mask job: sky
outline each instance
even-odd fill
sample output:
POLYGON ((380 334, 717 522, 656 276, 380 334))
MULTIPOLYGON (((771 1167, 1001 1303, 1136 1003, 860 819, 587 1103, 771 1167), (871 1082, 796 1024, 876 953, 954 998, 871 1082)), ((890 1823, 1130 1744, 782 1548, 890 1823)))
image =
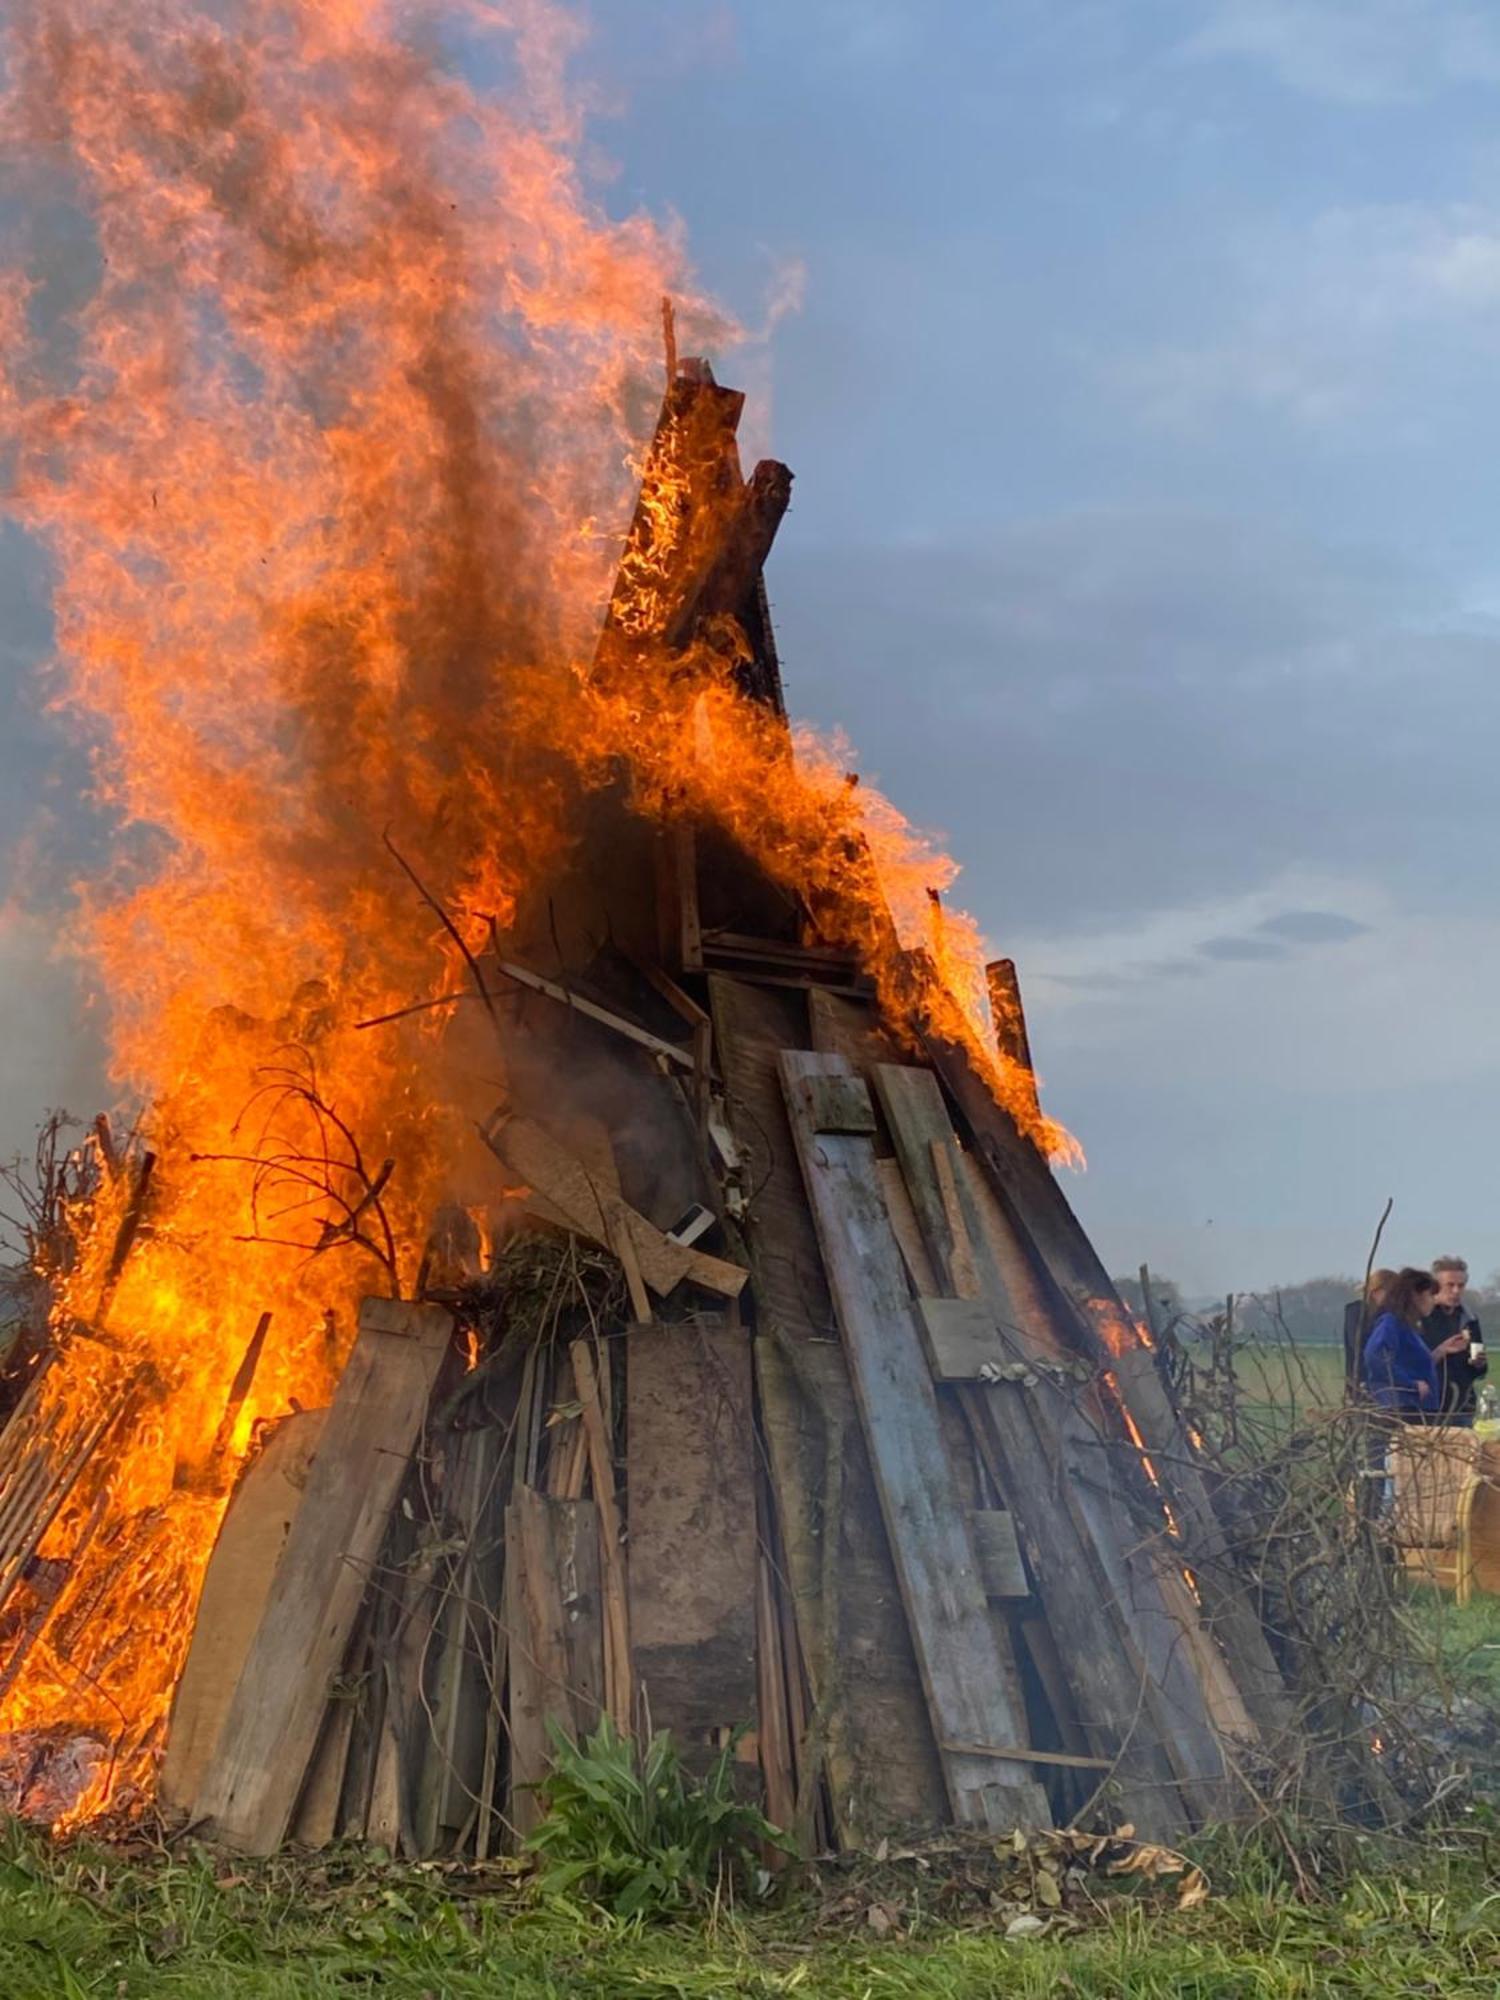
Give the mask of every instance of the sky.
MULTIPOLYGON (((1481 1275, 1499 1267, 1500 915, 1492 885, 1500 809, 1500 397, 1500 10, 1451 0, 967 0, 601 0, 585 63, 608 103, 593 136, 611 168, 607 205, 679 214, 704 282, 766 336, 720 369, 752 393, 747 442, 788 461, 798 480, 768 575, 792 711, 850 736, 861 768, 965 863, 956 896, 1019 967, 1046 1104, 1079 1136, 1090 1164, 1067 1188, 1111 1270, 1148 1262, 1200 1295, 1361 1268, 1385 1198, 1396 1199, 1384 1252, 1404 1261, 1457 1249, 1481 1275)), ((0 929, 9 1026, 0 1050, 0 1150, 21 1145, 42 1103, 88 1102, 93 1048, 43 921, 12 916, 0 929)), ((33 556, 0 538, 0 842, 43 842, 71 774, 25 688, 46 631, 33 556)))

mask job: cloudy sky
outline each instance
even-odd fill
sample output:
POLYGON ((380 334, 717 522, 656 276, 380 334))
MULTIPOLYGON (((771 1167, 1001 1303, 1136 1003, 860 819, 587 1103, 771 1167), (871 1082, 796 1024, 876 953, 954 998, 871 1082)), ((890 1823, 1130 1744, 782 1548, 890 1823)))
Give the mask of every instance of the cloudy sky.
MULTIPOLYGON (((1482 1272, 1500 1265, 1500 920, 1494 890, 1500 709, 1500 10, 1451 0, 727 0, 622 0, 605 8, 590 61, 618 108, 597 134, 619 169, 608 202, 680 212, 705 280, 754 321, 802 275, 802 306, 733 368, 762 398, 752 428, 799 476, 770 579, 793 708, 850 732, 866 770, 965 861, 961 898, 1020 966, 1048 1101, 1084 1141, 1091 1167, 1070 1189, 1112 1268, 1149 1261, 1200 1292, 1359 1267, 1385 1196, 1397 1198, 1387 1247, 1403 1258, 1458 1248, 1482 1272)), ((79 1042, 41 1031, 55 1010, 40 930, 0 928, 0 967, 31 1024, 0 1050, 0 1128, 75 1087, 79 1042)), ((35 822, 39 729, 18 698, 5 712, 0 839, 35 822)), ((0 543, 1 656, 15 667, 35 645, 21 553, 0 543)))

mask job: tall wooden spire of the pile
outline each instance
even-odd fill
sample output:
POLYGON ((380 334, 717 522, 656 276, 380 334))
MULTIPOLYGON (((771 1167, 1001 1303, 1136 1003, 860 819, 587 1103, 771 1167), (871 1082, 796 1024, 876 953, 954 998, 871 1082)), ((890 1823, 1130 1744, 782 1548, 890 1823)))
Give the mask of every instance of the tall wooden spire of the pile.
MULTIPOLYGON (((862 969, 712 825, 649 826, 617 795, 598 801, 573 874, 548 886, 505 946, 511 1089, 484 1133, 494 1158, 491 1268, 458 1227, 420 1302, 372 1301, 332 1410, 291 1419, 250 1468, 227 1518, 177 1705, 162 1786, 170 1805, 241 1847, 368 1833, 418 1853, 493 1850, 532 1823, 549 1719, 576 1734, 609 1710, 627 1727, 671 1728, 695 1760, 743 1725, 744 1780, 805 1837, 862 1842, 913 1824, 1030 1824, 1097 1805, 1158 1837, 1236 1810, 1245 1776, 1274 1761, 1286 1714, 1282 1684, 1151 1351, 1125 1312, 1047 1165, 953 1044, 897 1042, 862 969), (455 1310, 474 1346, 466 1365, 449 1344, 455 1310)), ((749 696, 780 712, 781 685, 761 569, 790 489, 780 465, 742 476, 734 440, 741 399, 689 362, 669 388, 652 465, 671 465, 672 533, 655 512, 650 465, 596 671, 628 676, 644 577, 656 644, 714 648, 749 696)))

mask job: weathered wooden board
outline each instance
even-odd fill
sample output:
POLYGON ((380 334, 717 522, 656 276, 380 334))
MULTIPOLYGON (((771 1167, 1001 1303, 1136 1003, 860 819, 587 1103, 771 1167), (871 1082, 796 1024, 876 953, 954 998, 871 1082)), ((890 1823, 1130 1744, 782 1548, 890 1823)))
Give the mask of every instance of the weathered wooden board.
POLYGON ((189 1652, 175 1691, 159 1787, 159 1801, 168 1812, 191 1811, 217 1744, 243 1666, 257 1630, 292 1521, 301 1506, 326 1411, 296 1412, 277 1425, 239 1480, 224 1517, 204 1579, 189 1652))
POLYGON ((328 1413, 300 1508, 294 1518, 193 1812, 225 1844, 249 1853, 270 1853, 283 1840, 318 1735, 332 1677, 339 1669, 357 1612, 452 1332, 451 1316, 437 1307, 369 1299, 361 1309, 359 1333, 328 1413))
MULTIPOLYGON (((933 1144, 957 1151, 952 1128, 935 1078, 930 1071, 906 1065, 877 1064, 872 1077, 925 1243, 932 1254, 934 1244, 950 1245, 953 1239, 943 1183, 932 1157, 933 1144)), ((992 1256, 966 1174, 958 1169, 956 1191, 967 1247, 974 1259, 978 1284, 999 1325, 1009 1331, 1019 1328, 1022 1318, 1017 1301, 1012 1298, 1007 1274, 992 1256)))
POLYGON ((296 1805, 290 1828, 290 1838, 299 1845, 320 1849, 330 1843, 336 1835, 340 1802, 343 1791, 355 1716, 354 1701, 346 1698, 329 1701, 301 1794, 296 1805))
POLYGON ((1070 1315, 1079 1344, 1111 1365, 1126 1404, 1147 1445, 1172 1471, 1173 1500, 1198 1560, 1197 1574, 1206 1614, 1229 1661, 1238 1690, 1258 1730, 1271 1742, 1290 1725, 1292 1708, 1247 1587, 1239 1579, 1221 1527, 1152 1354, 1140 1340, 1108 1276, 1043 1155, 1020 1132, 958 1046, 930 1037, 927 1050, 972 1132, 977 1149, 1018 1232, 1034 1249, 1070 1315))
POLYGON ((971 1515, 971 1526, 985 1590, 990 1599, 1015 1600, 1028 1598, 1029 1591, 1013 1513, 997 1509, 982 1509, 971 1515))
POLYGON ((808 1078, 806 1087, 810 1115, 814 1130, 821 1132, 860 1134, 875 1134, 877 1121, 868 1089, 861 1078, 853 1076, 808 1078))
POLYGON ((754 1724, 756 1705, 755 1621, 756 1575, 755 1475, 749 1339, 718 1315, 703 1315, 692 1321, 633 1328, 627 1347, 626 1425, 630 1550, 630 1631, 636 1679, 654 1728, 672 1729, 692 1761, 721 1728, 754 1724))
MULTIPOLYGON (((1079 1716, 1111 1755, 1130 1729, 1131 1754, 1120 1770, 1137 1823, 1162 1834, 1181 1830, 1182 1814, 1165 1779, 1169 1770, 1198 1819, 1213 1817, 1227 1806, 1224 1757, 1181 1620, 1166 1604, 1157 1567, 1142 1533, 1094 1384, 1071 1382, 1055 1388, 1042 1383, 1029 1393, 1008 1382, 969 1390, 975 1411, 992 1427, 1000 1457, 1003 1493, 1033 1552, 1048 1615, 1069 1641, 1060 1648, 1066 1669, 1080 1680, 1079 1716), (1058 1549, 1069 1544, 1071 1560, 1059 1564, 1058 1549)), ((1029 1312, 1029 1297, 996 1277, 1017 1255, 998 1254, 995 1236, 976 1224, 976 1237, 963 1241, 976 1207, 968 1175, 954 1171, 944 1188, 942 1166, 955 1142, 941 1090, 929 1070, 881 1067, 876 1082, 934 1264, 956 1291, 981 1292, 993 1312, 1011 1314, 1004 1327, 1015 1355, 1045 1361, 1051 1341, 1029 1312)))
POLYGON ((1013 1364, 1015 1357, 1000 1336, 993 1311, 983 1300, 922 1296, 916 1302, 925 1348, 934 1377, 939 1382, 980 1380, 984 1371, 1013 1364))
POLYGON ((918 1297, 932 1297, 938 1293, 938 1286, 898 1161, 893 1158, 879 1158, 876 1164, 883 1197, 914 1292, 918 1297))
POLYGON ((876 1063, 901 1061, 901 1050, 885 1029, 875 1008, 867 1003, 814 988, 809 992, 807 1003, 812 1038, 811 1045, 818 1053, 843 1055, 857 1073, 867 1077, 876 1063))
POLYGON ((506 1518, 505 1620, 509 1635, 509 1725, 511 1752, 511 1822, 523 1836, 534 1828, 541 1814, 535 1789, 551 1763, 552 1749, 548 1725, 554 1721, 575 1743, 596 1726, 602 1698, 604 1672, 597 1515, 592 1502, 557 1500, 526 1486, 516 1487, 506 1518))
POLYGON ((864 1847, 895 1828, 937 1825, 946 1815, 946 1794, 911 1640, 786 1113, 777 1066, 778 1051, 803 1039, 807 1021, 799 996, 712 975, 710 982, 716 1042, 726 1083, 728 1119, 746 1159, 753 1198, 746 1226, 757 1316, 756 1377, 784 1547, 787 1577, 840 1839, 864 1847))
MULTIPOLYGON (((1008 1637, 989 1610, 967 1521, 946 1455, 935 1396, 895 1236, 884 1208, 870 1137, 815 1132, 805 1085, 808 1078, 852 1073, 842 1057, 784 1050, 779 1062, 792 1129, 843 1339, 938 1744, 1026 1746, 1025 1708, 1008 1637)), ((1045 1823, 1049 1816, 1044 1795, 1025 1766, 1014 1760, 941 1749, 952 1809, 961 1824, 1045 1823)))

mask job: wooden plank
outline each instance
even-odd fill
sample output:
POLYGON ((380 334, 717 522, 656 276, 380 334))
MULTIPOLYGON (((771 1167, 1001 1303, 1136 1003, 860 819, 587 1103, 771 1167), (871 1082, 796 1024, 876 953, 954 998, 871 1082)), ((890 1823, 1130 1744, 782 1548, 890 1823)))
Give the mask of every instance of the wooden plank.
POLYGON ((790 1131, 777 1068, 778 1050, 806 1035, 805 1011, 796 997, 714 974, 708 981, 729 1117, 752 1198, 745 1227, 754 1280, 757 1390, 784 1550, 787 1587, 812 1701, 809 1732, 797 1734, 803 1799, 812 1802, 818 1762, 825 1764, 838 1837, 848 1846, 869 1846, 894 1828, 933 1826, 946 1817, 946 1794, 921 1682, 790 1131))
POLYGON ((268 1854, 282 1842, 317 1738, 331 1679, 342 1663, 349 1636, 452 1333, 452 1318, 441 1307, 366 1301, 358 1335, 328 1413, 300 1507, 294 1518, 193 1813, 225 1844, 248 1853, 268 1854))
MULTIPOLYGON (((850 1074, 844 1058, 785 1050, 779 1059, 794 1137, 843 1338, 937 1740, 1001 1744, 1025 1742, 1025 1715, 1017 1668, 1006 1636, 988 1610, 968 1526, 943 1446, 941 1424, 896 1241, 881 1199, 872 1141, 866 1136, 815 1133, 799 1085, 807 1076, 850 1074)), ((1050 1814, 1040 1788, 1019 1763, 942 1752, 951 1806, 961 1824, 1046 1824, 1050 1814)))
POLYGON ((653 1727, 673 1730, 691 1764, 728 1726, 754 1726, 756 1711, 755 1609, 756 1575, 755 1473, 749 1341, 719 1315, 702 1315, 694 1321, 633 1329, 628 1342, 626 1385, 627 1487, 630 1511, 630 1630, 636 1679, 653 1727))
POLYGON ((883 1198, 908 1274, 914 1294, 919 1298, 936 1296, 939 1288, 920 1230, 909 1194, 897 1159, 879 1158, 876 1164, 883 1198))
POLYGON ((1148 1449, 1171 1471, 1172 1500, 1192 1549, 1206 1616, 1231 1666, 1236 1684, 1256 1727, 1271 1743, 1292 1724, 1291 1703, 1246 1585, 1239 1576, 1195 1459, 1150 1350, 1145 1346, 1044 1157, 997 1102, 961 1047, 929 1036, 927 1050, 958 1106, 1013 1224, 1036 1253, 1071 1316, 1074 1334, 1084 1350, 1109 1365, 1148 1449))
POLYGON ((588 1341, 576 1340, 570 1348, 594 1488, 603 1599, 604 1690, 607 1708, 619 1732, 628 1735, 633 1730, 634 1682, 630 1648, 627 1562, 617 1501, 613 1435, 608 1402, 608 1366, 598 1369, 588 1341))
POLYGON ((159 1801, 167 1812, 191 1811, 210 1765, 242 1669, 263 1616, 268 1594, 292 1523, 301 1505, 326 1411, 295 1412, 271 1430, 261 1451, 246 1465, 225 1513, 200 1593, 190 1648, 175 1690, 159 1786, 159 1801))
POLYGON ((493 962, 504 977, 531 990, 542 994, 635 1043, 665 1062, 690 1070, 694 1061, 692 1053, 651 1033, 637 1024, 591 1001, 564 985, 536 973, 517 963, 498 959, 493 962))
POLYGON ((658 929, 658 946, 663 963, 678 972, 694 972, 702 969, 702 940, 698 896, 698 871, 695 833, 690 826, 679 823, 658 831, 655 850, 658 929))
POLYGON ((872 1134, 878 1129, 873 1104, 863 1080, 853 1076, 803 1078, 801 1086, 805 1094, 812 1129, 817 1132, 860 1134, 872 1134))
POLYGON ((535 1120, 502 1112, 496 1113, 482 1130, 490 1149, 545 1202, 564 1225, 617 1254, 622 1234, 627 1233, 642 1277, 659 1296, 668 1296, 684 1279, 727 1297, 736 1297, 749 1277, 745 1269, 675 1242, 617 1196, 609 1186, 535 1120))
POLYGON ((524 1485, 516 1488, 506 1515, 505 1621, 509 1637, 509 1726, 511 1753, 511 1822, 522 1837, 533 1830, 541 1815, 535 1789, 550 1766, 552 1751, 548 1725, 553 1721, 575 1743, 597 1724, 603 1684, 602 1624, 599 1591, 597 1516, 592 1502, 555 1500, 524 1485))
POLYGON ((981 1300, 923 1296, 916 1301, 925 1350, 934 1376, 940 1382, 980 1380, 984 1371, 1014 1365, 1015 1358, 1001 1338, 992 1309, 981 1300))
POLYGON ((900 1062, 902 1050, 883 1026, 879 1012, 865 999, 852 999, 821 988, 808 993, 807 1004, 813 1047, 818 1053, 843 1055, 857 1072, 868 1077, 878 1062, 900 1062))
MULTIPOLYGON (((778 1600, 768 1560, 762 1552, 757 1561, 756 1628, 757 1708, 759 1751, 765 1791, 767 1817, 779 1830, 790 1831, 796 1820, 796 1786, 778 1600)), ((776 1867, 784 1866, 787 1857, 782 1855, 776 1867)))
MULTIPOLYGON (((1179 1830, 1183 1819, 1164 1778, 1170 1770, 1198 1818, 1216 1817, 1227 1808, 1224 1756, 1196 1670, 1201 1658, 1185 1643, 1179 1605, 1169 1609, 1127 1490, 1117 1490, 1123 1462, 1108 1443, 1111 1430, 1094 1385, 1073 1383, 1018 1396, 1016 1383, 967 1390, 977 1421, 992 1426, 998 1447, 1002 1494, 1026 1533, 1048 1615, 1075 1635, 1060 1651, 1070 1673, 1087 1674, 1095 1692, 1079 1701, 1081 1719, 1113 1748, 1129 1730, 1134 1748, 1122 1775, 1131 1788, 1131 1815, 1160 1834, 1179 1830), (1063 1515, 1071 1528, 1072 1561, 1056 1562, 1063 1515)), ((976 1208, 969 1178, 954 1167, 952 1125, 937 1081, 930 1071, 882 1066, 875 1078, 918 1215, 925 1217, 932 1260, 956 1291, 983 1292, 996 1315, 1025 1312, 1004 1273, 1019 1258, 1001 1255, 983 1227, 969 1234, 976 1208)), ((1049 1342, 1022 1316, 1004 1326, 1020 1355, 1041 1360, 1049 1342)))
POLYGON ((1040 1116, 1040 1105, 1028 1032, 1016 966, 1012 959, 1002 958, 986 963, 987 990, 997 1053, 1003 1061, 1016 1065, 1025 1074, 1023 1087, 1032 1115, 1040 1116))
POLYGON ((351 1698, 333 1698, 328 1705, 302 1793, 294 1813, 289 1837, 298 1845, 319 1849, 331 1843, 337 1832, 338 1813, 344 1785, 355 1717, 355 1704, 351 1698))
POLYGON ((971 1526, 985 1590, 988 1597, 999 1600, 1028 1599, 1030 1592, 1017 1535, 1014 1515, 1005 1510, 983 1509, 971 1515, 971 1526))

